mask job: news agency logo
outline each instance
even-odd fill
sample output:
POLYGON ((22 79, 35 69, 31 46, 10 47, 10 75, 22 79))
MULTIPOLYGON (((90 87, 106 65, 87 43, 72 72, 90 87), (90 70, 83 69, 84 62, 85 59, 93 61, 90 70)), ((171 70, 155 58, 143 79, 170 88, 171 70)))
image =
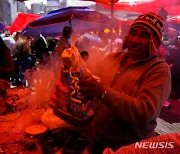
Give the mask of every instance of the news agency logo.
POLYGON ((155 148, 153 149, 158 148, 162 148, 160 149, 165 148, 173 148, 174 146, 174 142, 136 142, 135 144, 135 148, 141 148, 148 149, 148 148, 152 149, 155 148))

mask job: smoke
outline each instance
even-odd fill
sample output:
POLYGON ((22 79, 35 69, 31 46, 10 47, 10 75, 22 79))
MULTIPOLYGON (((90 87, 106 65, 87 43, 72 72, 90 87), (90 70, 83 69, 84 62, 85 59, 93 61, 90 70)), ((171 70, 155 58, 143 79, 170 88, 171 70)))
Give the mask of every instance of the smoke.
POLYGON ((38 65, 38 69, 32 69, 28 70, 25 72, 25 76, 28 81, 29 87, 31 87, 34 89, 35 95, 35 99, 37 106, 37 108, 45 108, 47 107, 50 100, 51 96, 54 92, 55 91, 56 83, 58 80, 60 69, 61 64, 59 56, 55 53, 55 54, 44 58, 45 63, 41 64, 38 65))
MULTIPOLYGON (((26 71, 24 75, 28 82, 29 87, 30 87, 34 90, 35 96, 35 103, 37 106, 37 108, 46 108, 48 105, 52 95, 55 92, 56 88, 56 84, 60 79, 60 73, 62 64, 62 60, 56 52, 54 54, 43 58, 44 63, 38 65, 37 69, 31 69, 26 71)), ((71 45, 75 45, 78 47, 77 43, 79 39, 80 43, 83 47, 78 49, 80 53, 83 49, 89 53, 89 57, 88 61, 84 62, 83 63, 83 67, 88 68, 92 73, 96 75, 96 74, 99 70, 98 64, 107 54, 111 53, 110 48, 110 37, 105 33, 103 31, 101 35, 101 33, 97 34, 102 40, 101 42, 97 42, 88 38, 87 37, 84 41, 80 36, 82 35, 75 33, 73 33, 73 35, 71 39, 71 45)), ((95 33, 93 34, 95 37, 95 33)), ((105 64, 106 66, 109 64, 105 64)), ((82 58, 81 61, 83 61, 82 58)))

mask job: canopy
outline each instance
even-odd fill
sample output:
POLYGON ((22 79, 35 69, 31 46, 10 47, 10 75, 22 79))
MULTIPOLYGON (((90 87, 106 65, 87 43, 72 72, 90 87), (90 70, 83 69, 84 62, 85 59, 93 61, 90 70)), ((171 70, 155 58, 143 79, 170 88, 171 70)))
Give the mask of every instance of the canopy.
POLYGON ((25 28, 28 23, 31 22, 36 19, 40 17, 39 15, 25 13, 19 12, 21 13, 18 13, 16 17, 11 26, 12 27, 7 27, 7 29, 9 29, 11 33, 18 31, 20 31, 24 28, 25 28))
POLYGON ((23 35, 34 36, 41 34, 45 36, 56 36, 62 34, 64 26, 71 26, 73 30, 77 33, 82 33, 95 30, 104 30, 105 28, 109 28, 113 25, 117 25, 118 27, 118 22, 119 20, 114 18, 112 19, 105 15, 97 11, 92 10, 87 7, 67 7, 63 8, 51 11, 51 12, 44 16, 28 24, 25 29, 23 29, 22 33, 23 35))
MULTIPOLYGON (((129 0, 129 3, 126 3, 118 2, 114 4, 114 10, 116 11, 121 10, 125 11, 141 13, 152 12, 158 13, 162 7, 168 12, 168 15, 180 15, 180 11, 179 13, 180 7, 180 1, 178 0, 156 0, 148 2, 146 1, 145 0, 140 3, 133 3, 133 0, 131 1, 129 0)), ((106 8, 111 9, 111 5, 100 3, 97 4, 104 6, 106 8)))
MULTIPOLYGON (((139 14, 141 14, 149 12, 154 12, 158 14, 160 13, 161 16, 165 18, 168 17, 167 22, 168 26, 179 31, 180 29, 180 1, 178 0, 169 0, 165 1, 161 0, 122 0, 115 3, 114 2, 113 9, 116 11, 126 11, 128 15, 127 17, 131 17, 134 13, 139 14), (173 19, 170 17, 174 16, 173 19)), ((103 3, 98 3, 97 1, 97 4, 102 6, 110 10, 112 9, 111 5, 103 3)), ((128 18, 127 21, 121 22, 120 21, 120 25, 122 23, 126 24, 127 23, 124 23, 132 19, 128 18)))

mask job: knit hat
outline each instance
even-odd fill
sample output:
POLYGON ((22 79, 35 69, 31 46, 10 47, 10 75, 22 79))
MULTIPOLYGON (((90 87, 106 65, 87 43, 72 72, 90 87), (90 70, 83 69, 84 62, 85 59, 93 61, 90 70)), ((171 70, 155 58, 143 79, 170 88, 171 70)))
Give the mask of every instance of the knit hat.
MULTIPOLYGON (((162 38, 163 24, 163 19, 159 16, 154 13, 150 12, 149 13, 141 15, 133 22, 130 28, 131 30, 134 27, 143 27, 147 29, 150 33, 151 34, 150 49, 151 54, 150 52, 150 54, 151 56, 156 54, 157 50, 159 47, 161 43, 162 38)), ((122 48, 123 50, 127 48, 127 37, 126 37, 123 43, 122 48)))

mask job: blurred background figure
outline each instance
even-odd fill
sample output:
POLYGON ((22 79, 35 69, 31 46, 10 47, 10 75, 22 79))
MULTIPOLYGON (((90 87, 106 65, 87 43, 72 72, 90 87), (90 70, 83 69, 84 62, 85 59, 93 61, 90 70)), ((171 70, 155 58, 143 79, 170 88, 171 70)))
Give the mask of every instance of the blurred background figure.
POLYGON ((171 69, 172 83, 172 93, 174 94, 174 98, 176 99, 180 99, 180 36, 178 36, 175 40, 174 44, 175 46, 173 53, 174 55, 171 69))
POLYGON ((37 62, 42 63, 43 61, 43 56, 46 54, 48 54, 48 45, 47 41, 43 35, 41 34, 40 33, 39 38, 35 39, 34 45, 35 55, 36 53, 37 62))
POLYGON ((60 39, 56 48, 56 50, 60 56, 61 58, 61 55, 65 48, 66 49, 71 47, 71 44, 70 39, 73 31, 71 27, 67 26, 66 25, 63 29, 63 35, 60 39))
POLYGON ((11 54, 12 54, 14 49, 15 41, 13 37, 13 34, 11 37, 9 30, 5 30, 4 34, 5 34, 3 38, 3 40, 5 44, 9 49, 11 54))
POLYGON ((81 35, 76 43, 76 45, 80 53, 83 51, 87 51, 89 54, 91 52, 92 44, 91 40, 87 37, 82 35, 82 37, 81 35))
POLYGON ((114 45, 115 47, 113 48, 117 49, 115 51, 117 52, 122 50, 122 44, 123 42, 121 38, 116 38, 114 41, 114 45))
POLYGON ((12 38, 13 37, 15 41, 17 41, 21 35, 21 32, 19 31, 15 32, 12 34, 12 38))
POLYGON ((4 97, 6 92, 6 89, 10 88, 10 78, 14 73, 14 66, 13 61, 11 56, 10 51, 5 44, 2 38, 0 36, 0 97, 4 97))
POLYGON ((57 44, 60 39, 60 37, 58 36, 54 37, 48 37, 46 38, 48 45, 48 50, 50 54, 53 54, 55 51, 57 44))
POLYGON ((16 61, 16 69, 18 76, 20 79, 19 83, 16 83, 19 85, 24 84, 22 85, 27 86, 26 83, 26 79, 24 77, 24 73, 26 70, 26 69, 30 68, 31 65, 33 60, 31 54, 31 50, 30 45, 28 41, 25 37, 21 36, 20 35, 15 44, 14 53, 14 58, 15 56, 17 60, 16 61))
POLYGON ((109 29, 105 29, 107 30, 99 31, 98 30, 98 35, 99 37, 102 41, 98 43, 99 54, 101 57, 105 57, 104 56, 109 54, 111 51, 111 38, 110 40, 111 36, 111 33, 109 29))
POLYGON ((165 48, 161 46, 158 53, 159 58, 160 58, 165 61, 166 61, 166 55, 167 57, 166 50, 165 48))

